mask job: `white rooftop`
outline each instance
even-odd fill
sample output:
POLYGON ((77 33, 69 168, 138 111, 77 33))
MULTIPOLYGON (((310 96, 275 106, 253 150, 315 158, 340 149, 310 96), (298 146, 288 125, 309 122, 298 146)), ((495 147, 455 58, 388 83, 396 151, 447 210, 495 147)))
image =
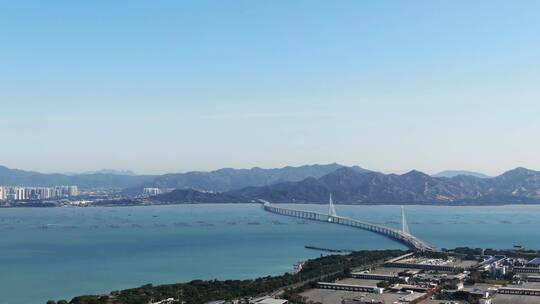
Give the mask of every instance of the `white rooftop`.
POLYGON ((257 304, 287 304, 288 302, 288 300, 281 299, 267 298, 261 301, 257 302, 257 304))

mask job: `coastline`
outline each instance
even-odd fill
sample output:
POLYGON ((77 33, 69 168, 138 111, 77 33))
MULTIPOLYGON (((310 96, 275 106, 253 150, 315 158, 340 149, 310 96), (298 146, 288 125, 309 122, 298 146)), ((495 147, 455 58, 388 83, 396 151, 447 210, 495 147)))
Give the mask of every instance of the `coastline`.
MULTIPOLYGON (((225 202, 221 203, 217 202, 162 202, 158 203, 126 203, 116 204, 112 203, 77 205, 56 205, 52 203, 47 204, 35 203, 20 203, 13 205, 0 205, 0 209, 5 208, 78 208, 107 207, 122 207, 157 206, 190 205, 228 205, 251 204, 261 204, 257 202, 225 202)), ((489 207, 512 206, 519 206, 523 207, 528 206, 540 206, 540 202, 528 203, 519 202, 519 203, 506 202, 496 203, 460 203, 456 202, 452 203, 436 203, 428 202, 424 203, 416 202, 390 203, 386 202, 352 203, 345 202, 343 203, 336 203, 336 206, 412 206, 455 207, 489 207)), ((326 205, 326 202, 271 202, 276 205, 326 205)))
MULTIPOLYGON (((4 282, 10 291, 10 295, 21 300, 13 304, 35 303, 30 296, 25 299, 23 284, 37 284, 47 279, 42 273, 61 271, 66 278, 58 277, 37 289, 34 294, 50 298, 88 293, 95 294, 114 289, 123 289, 148 283, 163 284, 174 282, 186 282, 194 278, 206 279, 253 278, 266 274, 278 274, 292 270, 296 262, 321 255, 317 252, 305 249, 306 244, 327 248, 373 249, 395 248, 396 244, 374 234, 335 225, 299 223, 293 218, 279 218, 277 224, 270 214, 263 213, 258 205, 252 204, 222 204, 144 205, 145 208, 53 208, 46 210, 15 208, 2 212, 6 229, 0 229, 4 237, 4 259, 14 261, 8 270, 16 274, 4 282), (75 285, 69 278, 82 272, 89 274, 75 285), (39 229, 39 225, 62 222, 64 227, 52 226, 48 230, 39 229), (129 260, 122 252, 139 252, 129 260), (219 262, 220 267, 206 266, 207 261, 219 262), (39 274, 29 272, 41 263, 39 274), (82 291, 77 284, 88 284, 89 288, 82 291), (101 278, 100 285, 93 285, 94 278, 101 278), (244 262, 257 255, 259 261, 244 262), (87 265, 78 271, 77 265, 87 265), (41 244, 37 253, 35 244, 41 244), (8 225, 15 226, 8 231, 8 225), (259 225, 249 225, 257 221, 259 225), (79 226, 72 230, 71 225, 79 226), (25 223, 19 223, 24 217, 25 223)), ((461 246, 508 249, 517 243, 529 249, 538 247, 536 243, 539 208, 500 207, 460 208, 418 206, 410 208, 412 232, 442 248, 453 248, 461 246), (501 221, 511 219, 517 226, 507 225, 501 221), (523 229, 530 234, 523 235, 523 229)), ((365 218, 379 223, 396 225, 400 210, 389 204, 388 207, 338 207, 338 213, 357 218, 365 218)), ((297 205, 299 209, 325 210, 324 206, 318 205, 297 205)))

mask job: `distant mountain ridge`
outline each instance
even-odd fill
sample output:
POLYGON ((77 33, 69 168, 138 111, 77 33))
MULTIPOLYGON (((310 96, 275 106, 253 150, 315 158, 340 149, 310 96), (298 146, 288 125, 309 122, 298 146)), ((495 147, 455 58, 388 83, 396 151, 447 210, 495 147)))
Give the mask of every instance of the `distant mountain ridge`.
MULTIPOLYGON (((185 173, 167 174, 159 176, 154 180, 146 185, 148 187, 155 187, 163 189, 193 189, 203 191, 221 192, 244 188, 250 186, 265 186, 282 182, 289 182, 300 181, 306 178, 311 177, 318 178, 345 166, 334 163, 333 164, 321 165, 318 164, 295 167, 290 166, 279 168, 265 169, 257 167, 249 169, 238 169, 226 168, 208 172, 194 171, 185 173)), ((366 170, 359 167, 353 167, 360 172, 365 172, 366 170)))
MULTIPOLYGON (((126 193, 137 194, 141 193, 143 187, 155 187, 163 189, 192 189, 205 192, 223 192, 253 186, 262 186, 289 181, 299 181, 311 176, 319 177, 344 167, 336 163, 325 165, 307 165, 296 167, 289 166, 281 168, 265 169, 256 167, 249 169, 238 169, 226 168, 208 172, 194 171, 190 172, 159 175, 135 175, 130 171, 120 171, 107 169, 76 174, 62 174, 56 173, 48 174, 31 171, 27 171, 0 166, 0 185, 25 186, 39 186, 74 185, 84 188, 124 188, 126 193)), ((368 171, 359 167, 353 168, 359 172, 368 171)))
POLYGON ((483 178, 491 178, 488 175, 478 172, 463 170, 447 170, 440 172, 433 175, 431 176, 438 177, 455 177, 459 175, 474 176, 474 177, 483 178))
POLYGON ((112 173, 103 173, 83 174, 71 176, 63 174, 45 174, 37 172, 11 169, 0 165, 0 185, 27 186, 77 185, 82 188, 125 188, 142 190, 143 187, 176 188, 174 191, 155 197, 156 201, 181 203, 186 202, 217 202, 244 202, 259 199, 264 199, 274 202, 303 202, 326 203, 331 192, 338 203, 361 204, 380 204, 384 203, 397 204, 490 204, 513 203, 540 203, 540 172, 520 167, 506 172, 496 177, 481 178, 467 174, 458 174, 451 177, 436 177, 414 170, 404 174, 385 174, 356 167, 347 167, 337 164, 329 164, 269 169, 256 168, 248 169, 233 169, 229 168, 206 172, 191 172, 156 176, 148 175, 120 175, 112 173))
POLYGON ((0 166, 0 185, 7 186, 46 186, 69 185, 76 185, 82 188, 122 188, 133 187, 153 180, 156 176, 146 175, 122 175, 107 173, 98 173, 70 175, 54 173, 50 174, 8 168, 4 166, 0 166))
POLYGON ((100 169, 102 170, 91 171, 87 171, 79 173, 66 173, 66 175, 81 175, 100 174, 105 174, 118 175, 129 176, 133 176, 137 175, 136 173, 130 170, 126 170, 106 169, 100 169))
MULTIPOLYGON (((363 172, 347 167, 343 167, 319 178, 309 177, 299 182, 286 182, 260 187, 248 187, 223 193, 223 201, 238 201, 243 202, 258 199, 265 199, 273 202, 290 203, 299 202, 326 203, 331 192, 338 203, 362 204, 373 203, 406 204, 414 203, 421 204, 490 204, 513 203, 540 203, 540 172, 519 167, 492 178, 482 178, 466 175, 459 175, 451 178, 445 177, 434 177, 415 170, 401 175, 393 174, 386 174, 370 171, 363 172)), ((191 192, 188 198, 184 190, 177 190, 155 198, 160 201, 197 202, 197 198, 204 202, 220 202, 221 198, 219 194, 210 197, 202 193, 195 195, 191 192)))

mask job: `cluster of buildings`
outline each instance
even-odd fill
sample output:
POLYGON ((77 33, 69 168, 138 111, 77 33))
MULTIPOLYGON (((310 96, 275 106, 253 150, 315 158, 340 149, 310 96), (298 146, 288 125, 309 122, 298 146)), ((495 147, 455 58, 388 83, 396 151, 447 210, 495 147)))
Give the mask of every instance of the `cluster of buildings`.
POLYGON ((238 299, 226 301, 224 300, 219 300, 207 302, 204 304, 287 304, 291 303, 287 300, 283 299, 279 299, 266 295, 267 296, 255 297, 246 297, 238 299))
POLYGON ((305 303, 342 304, 483 304, 517 304, 540 303, 540 258, 530 260, 502 256, 478 256, 476 260, 462 259, 462 255, 443 258, 420 257, 409 254, 387 262, 372 269, 349 272, 348 277, 329 282, 317 282, 314 287, 300 293, 305 303))
MULTIPOLYGON (((482 254, 474 259, 465 258, 460 254, 437 258, 411 253, 389 260, 382 264, 369 269, 356 269, 337 280, 312 282, 310 288, 302 289, 297 303, 338 304, 536 304, 540 303, 540 258, 529 259, 509 257, 502 255, 486 256, 482 254)), ((273 298, 276 294, 255 298, 244 298, 226 301, 222 300, 208 302, 204 304, 289 304, 289 300, 273 298)), ((178 303, 171 298, 153 304, 161 304, 178 303)))
POLYGON ((9 186, 0 186, 0 201, 7 201, 5 200, 14 201, 37 200, 59 199, 62 198, 68 198, 75 197, 79 195, 79 191, 77 186, 70 185, 72 186, 39 187, 31 187, 9 186))
POLYGON ((148 196, 153 196, 161 194, 163 192, 158 188, 144 188, 143 191, 143 195, 148 196))

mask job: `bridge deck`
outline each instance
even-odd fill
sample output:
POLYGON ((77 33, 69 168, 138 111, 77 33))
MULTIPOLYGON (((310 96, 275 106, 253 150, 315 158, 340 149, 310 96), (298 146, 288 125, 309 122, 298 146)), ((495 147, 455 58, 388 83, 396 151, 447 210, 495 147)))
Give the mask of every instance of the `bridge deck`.
POLYGON ((354 227, 373 232, 383 235, 401 243, 402 243, 412 249, 422 251, 436 251, 435 248, 414 236, 410 234, 397 229, 345 217, 334 215, 330 215, 317 212, 300 210, 288 208, 278 207, 266 201, 260 200, 263 204, 264 209, 269 212, 282 215, 317 221, 328 222, 336 224, 354 227))

